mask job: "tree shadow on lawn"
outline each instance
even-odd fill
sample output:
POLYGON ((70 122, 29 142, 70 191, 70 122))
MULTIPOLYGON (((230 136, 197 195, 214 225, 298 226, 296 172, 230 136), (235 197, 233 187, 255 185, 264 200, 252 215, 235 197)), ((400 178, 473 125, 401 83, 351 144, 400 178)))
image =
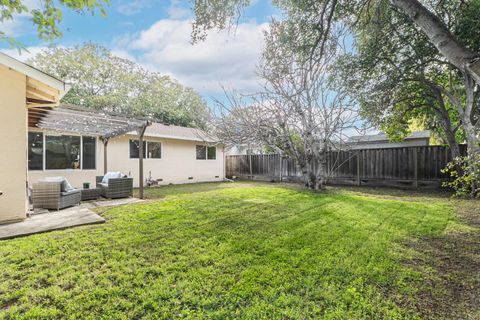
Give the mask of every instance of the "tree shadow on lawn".
POLYGON ((369 187, 347 186, 332 186, 328 188, 334 192, 338 190, 351 192, 355 194, 364 195, 375 196, 380 198, 391 199, 406 201, 427 201, 431 202, 433 200, 440 199, 444 200, 449 198, 452 196, 452 192, 442 189, 438 190, 426 189, 415 190, 411 189, 405 189, 382 187, 369 187))
POLYGON ((426 238, 406 243, 407 247, 414 250, 416 258, 405 262, 405 265, 422 273, 424 282, 418 286, 420 288, 416 295, 415 301, 399 301, 405 306, 411 308, 427 319, 480 319, 480 201, 458 201, 454 200, 460 218, 472 228, 468 231, 452 231, 440 237, 426 238))

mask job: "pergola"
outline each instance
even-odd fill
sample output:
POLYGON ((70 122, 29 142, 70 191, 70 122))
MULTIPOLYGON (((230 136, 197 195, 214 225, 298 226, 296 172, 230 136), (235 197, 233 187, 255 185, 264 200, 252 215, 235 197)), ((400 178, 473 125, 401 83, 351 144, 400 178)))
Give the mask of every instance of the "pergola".
POLYGON ((98 136, 103 143, 104 147, 104 173, 107 172, 108 143, 111 138, 123 135, 130 132, 137 132, 139 140, 139 190, 140 198, 144 199, 143 162, 143 139, 146 128, 150 125, 152 121, 133 118, 129 118, 116 114, 99 111, 97 112, 81 107, 69 105, 62 105, 58 108, 32 107, 28 107, 28 121, 29 127, 34 127, 54 131, 65 132, 98 136))

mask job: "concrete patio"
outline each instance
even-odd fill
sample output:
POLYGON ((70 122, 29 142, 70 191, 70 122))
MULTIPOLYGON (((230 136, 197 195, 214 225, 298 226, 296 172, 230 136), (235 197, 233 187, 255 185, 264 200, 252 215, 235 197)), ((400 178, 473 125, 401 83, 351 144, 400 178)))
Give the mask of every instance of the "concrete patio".
POLYGON ((4 225, 0 225, 0 240, 24 236, 56 230, 85 225, 105 223, 105 219, 100 216, 91 210, 96 207, 106 207, 123 205, 141 202, 144 200, 132 198, 127 199, 103 200, 84 202, 77 206, 58 211, 52 211, 44 210, 33 213, 30 217, 23 221, 4 225))

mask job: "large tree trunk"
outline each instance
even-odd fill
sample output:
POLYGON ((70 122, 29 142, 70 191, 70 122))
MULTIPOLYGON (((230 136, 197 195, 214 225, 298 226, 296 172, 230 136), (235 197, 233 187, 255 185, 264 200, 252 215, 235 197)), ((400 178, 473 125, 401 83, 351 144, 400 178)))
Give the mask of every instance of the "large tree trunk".
POLYGON ((315 190, 320 190, 325 188, 326 183, 325 179, 323 179, 322 175, 317 172, 318 170, 318 166, 312 161, 310 161, 301 166, 302 173, 304 178, 305 186, 310 189, 315 190))
POLYGON ((450 148, 452 154, 452 158, 456 158, 461 156, 459 145, 456 140, 456 139, 455 135, 451 129, 452 128, 445 128, 445 125, 444 128, 445 137, 450 148))
POLYGON ((477 84, 480 84, 480 54, 473 52, 460 42, 456 38, 447 28, 445 24, 434 14, 425 7, 417 0, 389 0, 392 4, 408 16, 423 32, 451 64, 455 66, 464 73, 468 73, 474 79, 477 84))
POLYGON ((452 128, 452 124, 450 116, 446 108, 444 99, 440 88, 436 85, 433 84, 430 86, 436 98, 439 103, 439 109, 437 109, 437 113, 442 120, 442 126, 445 137, 452 153, 452 157, 456 158, 461 156, 458 142, 457 142, 454 129, 452 128))
POLYGON ((474 126, 471 123, 470 119, 466 119, 466 117, 464 117, 464 122, 463 127, 464 129, 467 142, 468 152, 470 154, 480 153, 480 140, 477 136, 477 133, 474 126))
POLYGON ((476 130, 472 115, 474 111, 475 105, 475 84, 472 78, 466 75, 464 80, 465 82, 466 97, 465 106, 463 109, 463 113, 459 112, 462 119, 462 125, 466 136, 469 155, 478 154, 480 151, 480 133, 476 130))

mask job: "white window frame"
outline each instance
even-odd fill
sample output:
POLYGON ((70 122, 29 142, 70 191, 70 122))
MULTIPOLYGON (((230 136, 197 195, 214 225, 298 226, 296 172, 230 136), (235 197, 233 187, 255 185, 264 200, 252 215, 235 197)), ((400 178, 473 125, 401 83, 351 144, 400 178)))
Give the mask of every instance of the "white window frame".
POLYGON ((217 160, 217 147, 215 146, 211 146, 199 144, 195 144, 195 159, 200 161, 207 160, 213 161, 217 160), (197 152, 196 154, 197 147, 201 147, 205 148, 205 158, 200 158, 202 159, 197 158, 197 152), (208 156, 208 148, 215 148, 215 159, 209 159, 208 156))
POLYGON ((93 135, 84 135, 87 137, 91 137, 95 138, 95 155, 94 159, 95 163, 95 169, 83 169, 83 135, 69 134, 63 134, 55 135, 47 132, 41 131, 30 130, 27 132, 33 132, 42 133, 43 139, 42 137, 43 145, 42 157, 43 159, 42 170, 29 170, 27 171, 36 172, 59 171, 74 171, 72 172, 81 171, 96 171, 98 163, 97 162, 97 152, 98 150, 97 145, 98 141, 98 137, 93 135), (46 140, 47 136, 80 136, 80 155, 79 153, 80 161, 80 169, 73 169, 69 168, 65 169, 47 169, 46 158, 46 140))
MULTIPOLYGON (((145 144, 145 155, 144 159, 149 160, 162 160, 163 158, 164 153, 163 144, 161 141, 152 141, 144 140, 145 144), (161 151, 161 155, 160 158, 153 158, 149 157, 148 150, 148 145, 151 141, 151 143, 156 143, 160 144, 161 151)), ((139 139, 129 139, 128 146, 129 159, 139 159, 139 157, 133 158, 130 153, 130 142, 133 141, 138 141, 139 143, 139 139)), ((140 152, 139 155, 140 157, 140 152)))

